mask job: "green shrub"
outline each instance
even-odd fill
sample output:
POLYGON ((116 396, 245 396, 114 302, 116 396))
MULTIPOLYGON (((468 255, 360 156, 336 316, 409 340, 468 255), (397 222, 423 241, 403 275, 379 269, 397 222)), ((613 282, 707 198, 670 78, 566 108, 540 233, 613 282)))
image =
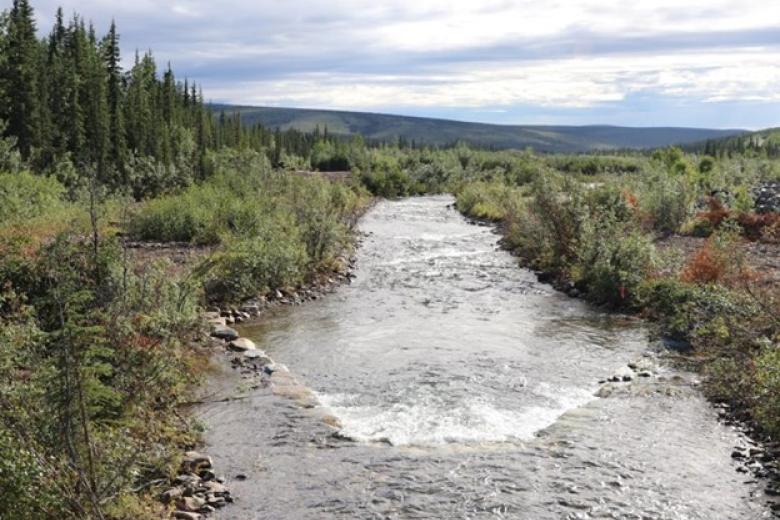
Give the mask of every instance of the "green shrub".
MULTIPOLYGON (((73 476, 69 474, 63 461, 55 461, 63 466, 59 474, 53 472, 55 460, 50 459, 35 447, 29 438, 23 439, 0 424, 0 518, 24 520, 37 520, 43 518, 64 518, 66 514, 66 498, 62 492, 73 476)), ((20 430, 26 430, 25 426, 19 425, 20 430)))
POLYGON ((693 211, 694 203, 698 194, 688 177, 681 175, 671 175, 662 171, 657 171, 642 181, 638 197, 641 209, 650 219, 655 229, 664 232, 677 232, 684 222, 689 218, 693 211))
POLYGON ((43 214, 62 207, 62 199, 65 189, 59 182, 52 178, 35 175, 28 172, 21 172, 17 173, 0 173, 0 222, 33 218, 43 214))
POLYGON ((586 290, 589 299, 598 303, 605 303, 616 307, 637 305, 639 286, 645 280, 655 263, 655 248, 650 237, 638 230, 616 221, 612 218, 605 216, 600 219, 591 219, 583 227, 583 235, 579 243, 578 260, 573 270, 575 282, 586 290))
POLYGON ((166 196, 147 202, 140 212, 133 217, 129 223, 128 230, 131 236, 140 240, 171 242, 189 242, 212 243, 216 241, 217 237, 205 234, 210 227, 213 208, 203 205, 202 197, 198 196, 199 189, 195 188, 191 191, 180 195, 166 196))
POLYGON ((214 301, 238 301, 265 293, 272 289, 296 285, 302 281, 309 261, 305 245, 300 237, 299 231, 294 227, 273 226, 255 237, 238 241, 227 245, 225 249, 209 260, 209 271, 205 286, 208 298, 214 301))
POLYGON ((521 191, 517 188, 510 187, 502 183, 494 182, 477 182, 467 184, 458 191, 456 204, 459 211, 470 217, 495 221, 505 220, 510 215, 518 214, 523 204, 521 191))
POLYGON ((755 361, 756 385, 755 413, 760 425, 771 435, 780 435, 780 350, 777 345, 768 341, 755 361))

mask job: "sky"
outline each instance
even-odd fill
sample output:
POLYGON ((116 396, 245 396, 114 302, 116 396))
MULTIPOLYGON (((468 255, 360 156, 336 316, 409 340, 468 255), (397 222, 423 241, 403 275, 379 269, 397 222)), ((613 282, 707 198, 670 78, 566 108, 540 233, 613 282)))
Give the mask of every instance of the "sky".
POLYGON ((238 104, 366 111, 505 124, 607 124, 637 126, 682 126, 753 129, 780 126, 780 0, 309 0, 128 0, 31 0, 42 36, 50 31, 57 6, 94 22, 100 34, 106 31, 112 18, 117 21, 126 65, 130 65, 135 50, 152 50, 159 63, 170 62, 179 79, 187 77, 202 85, 208 101, 238 104))

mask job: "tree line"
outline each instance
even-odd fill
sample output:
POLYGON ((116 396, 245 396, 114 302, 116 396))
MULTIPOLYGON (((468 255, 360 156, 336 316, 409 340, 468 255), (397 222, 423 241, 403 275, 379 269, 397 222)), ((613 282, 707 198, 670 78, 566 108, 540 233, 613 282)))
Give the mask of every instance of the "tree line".
MULTIPOLYGON (((57 12, 54 25, 46 37, 38 38, 33 8, 27 0, 14 0, 11 9, 0 15, 0 117, 3 122, 1 151, 16 150, 24 165, 36 172, 54 176, 68 187, 77 187, 92 177, 112 191, 129 191, 137 198, 150 197, 188 185, 208 175, 206 160, 209 151, 225 148, 250 149, 265 153, 275 167, 304 165, 318 141, 332 141, 336 139, 316 132, 270 130, 258 124, 250 127, 243 125, 239 113, 221 113, 215 117, 205 99, 201 88, 193 82, 177 79, 170 65, 161 70, 151 52, 136 52, 132 67, 123 71, 120 49, 120 36, 113 21, 107 33, 99 36, 94 26, 76 13, 67 21, 61 8, 57 12)), ((2 169, 10 169, 6 159, 2 169)))

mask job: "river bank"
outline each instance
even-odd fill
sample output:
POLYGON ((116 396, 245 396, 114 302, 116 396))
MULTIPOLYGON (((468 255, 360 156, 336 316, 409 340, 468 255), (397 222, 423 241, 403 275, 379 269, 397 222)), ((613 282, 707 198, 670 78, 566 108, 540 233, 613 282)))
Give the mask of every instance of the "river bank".
MULTIPOLYGON (((349 246, 325 268, 319 268, 306 276, 306 281, 296 287, 278 288, 235 305, 211 305, 202 316, 210 348, 205 354, 217 365, 216 369, 226 368, 225 361, 229 359, 229 366, 240 375, 241 387, 230 395, 222 396, 221 400, 240 399, 240 393, 267 385, 272 378, 276 383, 290 373, 282 366, 278 366, 248 338, 241 337, 233 327, 249 320, 256 319, 280 306, 294 306, 317 300, 334 291, 340 285, 351 281, 356 260, 354 254, 361 238, 353 229, 349 246)), ((219 468, 214 466, 210 456, 192 450, 185 452, 177 475, 159 496, 160 502, 176 507, 171 513, 175 519, 198 520, 233 502, 230 488, 225 485, 225 477, 217 473, 219 468)), ((152 243, 130 243, 136 264, 151 263, 163 257, 173 260, 171 275, 178 275, 194 270, 215 252, 214 248, 194 247, 190 244, 152 243)), ((359 208, 348 220, 351 230, 363 214, 377 203, 375 198, 359 208)), ((197 389, 190 401, 189 408, 214 398, 197 389)), ((289 378, 287 392, 295 392, 296 382, 289 378)))
MULTIPOLYGON (((780 495, 780 442, 757 421, 755 415, 734 398, 736 393, 745 389, 711 387, 725 383, 716 381, 707 388, 707 376, 712 374, 712 367, 729 358, 729 353, 698 353, 695 346, 699 341, 693 329, 675 329, 669 325, 675 316, 660 314, 656 301, 633 294, 631 300, 611 305, 605 308, 621 308, 622 303, 628 304, 621 310, 627 310, 645 318, 652 324, 661 357, 674 366, 700 374, 704 379, 704 386, 697 383, 708 397, 723 424, 745 435, 745 441, 735 446, 731 456, 737 463, 736 471, 764 481, 767 504, 776 515, 780 516, 780 503, 775 498, 780 495)), ((780 272, 780 253, 776 244, 758 243, 738 239, 729 245, 730 260, 752 275, 740 282, 744 287, 755 286, 755 297, 777 289, 780 272)), ((674 284, 687 267, 700 260, 703 251, 708 251, 712 243, 712 239, 673 235, 669 235, 657 240, 655 245, 664 259, 664 267, 648 283, 663 283, 664 278, 674 284)), ((520 265, 530 268, 538 267, 537 259, 519 252, 516 233, 512 223, 502 220, 498 221, 470 216, 468 209, 461 208, 461 212, 475 225, 491 227, 500 238, 501 247, 519 258, 520 265)), ((594 289, 587 280, 573 281, 567 269, 535 271, 539 282, 552 284, 555 289, 573 298, 592 299, 588 293, 594 289)), ((728 373, 739 371, 737 367, 725 367, 726 375, 720 374, 720 378, 736 382, 738 377, 728 373)), ((780 399, 777 395, 765 395, 761 398, 770 401, 780 399)), ((687 305, 712 306, 711 300, 687 305)), ((722 337, 714 339, 722 344, 727 340, 722 337)), ((523 215, 512 215, 513 219, 523 219, 523 215)), ((717 312, 707 319, 719 319, 717 312)), ((617 279, 611 283, 616 287, 621 285, 617 279)), ((680 300, 676 306, 687 304, 680 300)))
MULTIPOLYGON (((217 366, 211 371, 224 369, 228 361, 231 368, 239 374, 241 386, 229 394, 217 398, 223 401, 242 398, 240 393, 267 385, 272 380, 278 385, 280 379, 290 374, 285 367, 279 366, 249 339, 242 337, 232 326, 254 319, 281 306, 293 306, 316 300, 334 291, 338 286, 351 280, 351 271, 355 265, 354 257, 347 259, 340 257, 339 269, 319 272, 310 277, 310 281, 294 289, 276 290, 249 300, 240 305, 232 305, 221 308, 212 306, 202 317, 207 328, 210 348, 207 354, 217 366)), ((232 503, 234 499, 223 475, 207 454, 191 449, 185 452, 177 475, 159 496, 160 502, 175 507, 171 512, 173 518, 185 520, 199 520, 232 503)), ((214 400, 214 396, 199 389, 188 405, 189 408, 214 400)), ((294 392, 295 381, 290 379, 288 392, 294 392)))
MULTIPOLYGON (((568 518, 578 514, 647 515, 653 518, 758 518, 763 510, 760 486, 744 483, 730 454, 747 443, 739 433, 717 422, 717 414, 699 397, 698 382, 644 355, 652 351, 636 321, 595 311, 542 285, 505 253, 495 251, 495 237, 489 228, 469 226, 445 205, 452 199, 432 197, 380 204, 360 225, 366 236, 353 281, 328 296, 298 307, 277 307, 236 329, 286 370, 275 384, 272 376, 254 389, 244 383, 240 399, 204 403, 198 410, 206 426, 206 450, 226 473, 237 501, 215 517, 237 519, 264 517, 351 518, 375 515, 428 518, 453 517, 491 518, 497 513, 543 519, 568 518), (615 482, 614 486, 600 487, 597 482, 615 482), (617 442, 604 444, 605 434, 617 442)), ((213 383, 215 393, 241 385, 231 373, 230 353, 213 383)))

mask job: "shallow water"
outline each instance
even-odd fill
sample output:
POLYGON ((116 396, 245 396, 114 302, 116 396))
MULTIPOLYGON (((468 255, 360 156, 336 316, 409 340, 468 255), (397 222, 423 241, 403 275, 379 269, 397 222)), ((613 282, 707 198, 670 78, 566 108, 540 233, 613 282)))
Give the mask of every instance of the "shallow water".
POLYGON ((356 280, 325 298, 303 306, 279 309, 242 331, 316 394, 319 406, 309 410, 262 387, 249 393, 247 398, 203 407, 208 451, 229 479, 243 473, 248 479, 229 483, 238 501, 217 517, 234 519, 421 518, 493 518, 748 519, 769 517, 753 494, 761 494, 756 484, 746 484, 729 456, 740 435, 722 425, 691 383, 693 376, 658 367, 658 376, 619 386, 609 398, 594 397, 601 381, 631 361, 654 359, 644 331, 634 320, 600 313, 537 282, 531 272, 517 268, 515 260, 496 246, 497 237, 489 228, 471 225, 450 208, 450 197, 427 197, 381 203, 362 220, 361 231, 367 234, 358 254, 356 280), (341 426, 339 436, 321 417, 335 415, 341 426))

